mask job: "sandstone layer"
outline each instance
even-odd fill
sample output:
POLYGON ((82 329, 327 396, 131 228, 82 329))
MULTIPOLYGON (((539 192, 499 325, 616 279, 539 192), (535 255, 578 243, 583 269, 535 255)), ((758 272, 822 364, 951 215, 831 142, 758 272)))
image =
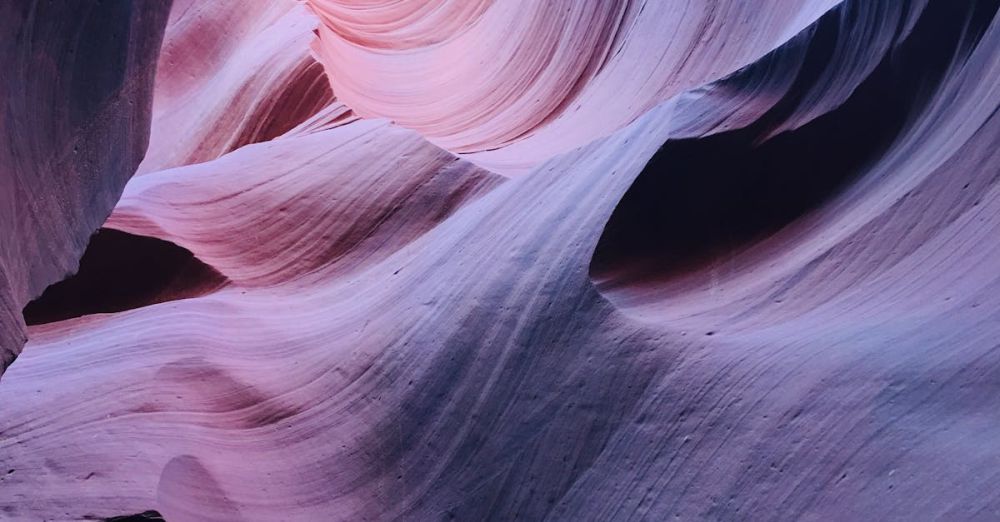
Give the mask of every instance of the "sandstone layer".
MULTIPOLYGON (((4 266, 28 267, 56 251, 68 268, 80 257, 86 236, 120 199, 73 275, 26 309, 29 342, 0 385, 0 514, 12 520, 100 519, 144 513, 174 521, 371 520, 994 520, 1000 510, 1000 145, 1000 0, 768 0, 567 2, 431 0, 316 0, 294 3, 177 0, 166 25, 150 121, 137 117, 110 150, 139 150, 116 164, 137 167, 143 122, 151 121, 149 153, 123 191, 107 188, 131 172, 103 169, 104 200, 76 188, 60 193, 82 198, 36 229, 5 227, 4 266)), ((60 275, 51 271, 16 287, 14 311, 60 275)), ((160 41, 150 36, 127 47, 147 58, 160 41)), ((36 114, 16 121, 50 125, 55 116, 36 114)))

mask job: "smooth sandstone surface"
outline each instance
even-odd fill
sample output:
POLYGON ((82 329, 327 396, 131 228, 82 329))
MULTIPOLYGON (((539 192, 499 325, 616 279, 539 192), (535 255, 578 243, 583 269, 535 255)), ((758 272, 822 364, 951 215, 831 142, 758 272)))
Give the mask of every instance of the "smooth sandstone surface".
POLYGON ((292 3, 176 0, 167 25, 155 89, 149 153, 81 261, 81 272, 30 310, 29 345, 0 381, 0 516, 15 520, 74 520, 146 514, 172 521, 367 520, 994 520, 1000 512, 1000 174, 1000 2, 936 0, 574 2, 326 0, 292 3), (132 291, 107 296, 91 289, 118 279, 132 291))

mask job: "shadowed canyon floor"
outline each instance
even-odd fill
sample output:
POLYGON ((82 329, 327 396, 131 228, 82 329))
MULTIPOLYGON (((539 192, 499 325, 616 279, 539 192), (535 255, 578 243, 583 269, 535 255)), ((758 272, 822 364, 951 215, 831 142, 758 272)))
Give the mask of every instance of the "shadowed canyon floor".
POLYGON ((0 378, 0 520, 228 521, 343 520, 993 520, 1000 518, 1000 73, 1000 0, 771 0, 544 2, 529 0, 331 0, 81 1, 63 12, 42 1, 17 0, 0 9, 5 103, 0 124, 0 348, 6 370, 0 378))

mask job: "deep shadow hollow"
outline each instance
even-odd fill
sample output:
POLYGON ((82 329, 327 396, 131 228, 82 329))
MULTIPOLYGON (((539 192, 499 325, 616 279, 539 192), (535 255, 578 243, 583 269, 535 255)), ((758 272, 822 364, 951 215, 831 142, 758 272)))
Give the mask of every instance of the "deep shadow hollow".
POLYGON ((604 292, 627 286, 664 285, 730 258, 828 202, 867 170, 897 139, 907 123, 921 111, 957 56, 982 34, 996 10, 996 0, 981 1, 970 16, 969 8, 941 0, 929 4, 907 39, 886 56, 843 105, 797 129, 764 138, 790 116, 815 84, 827 81, 823 70, 844 34, 839 16, 831 13, 819 20, 801 69, 788 93, 773 109, 747 128, 706 137, 668 141, 652 158, 619 203, 605 227, 591 262, 591 277, 604 292))
POLYGON ((162 522, 165 520, 159 512, 154 510, 148 510, 144 512, 130 515, 117 516, 101 519, 105 522, 154 522, 158 521, 162 522))
POLYGON ((118 312, 161 302, 202 295, 225 285, 229 281, 216 270, 199 260, 189 251, 168 241, 102 228, 92 236, 76 274, 47 288, 42 295, 27 305, 22 312, 28 325, 43 324, 98 313, 118 312))

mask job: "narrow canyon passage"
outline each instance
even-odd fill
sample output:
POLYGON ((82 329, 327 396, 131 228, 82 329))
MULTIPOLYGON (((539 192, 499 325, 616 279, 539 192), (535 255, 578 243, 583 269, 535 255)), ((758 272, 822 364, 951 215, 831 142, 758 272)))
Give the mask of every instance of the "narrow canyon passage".
POLYGON ((81 0, 71 3, 13 0, 0 5, 0 65, 0 343, 0 519, 148 521, 570 520, 995 520, 1000 516, 1000 160, 1000 0, 632 0, 557 2, 526 0, 81 0))

